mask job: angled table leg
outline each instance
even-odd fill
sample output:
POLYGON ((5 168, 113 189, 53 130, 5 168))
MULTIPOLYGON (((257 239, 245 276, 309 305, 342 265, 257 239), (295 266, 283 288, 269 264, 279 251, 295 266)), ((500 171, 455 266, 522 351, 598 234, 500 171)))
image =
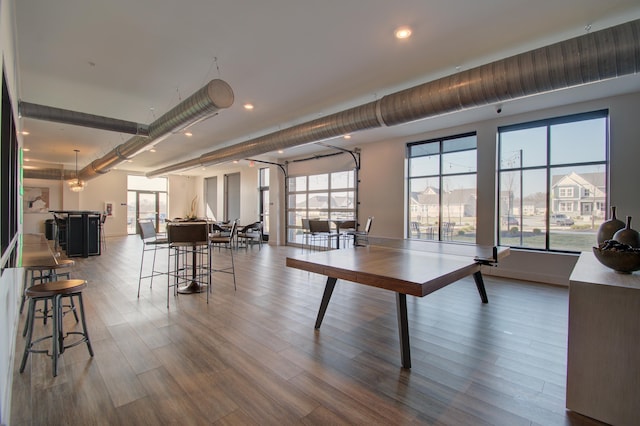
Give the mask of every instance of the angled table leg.
POLYGON ((329 302, 337 280, 336 278, 328 277, 326 284, 325 289, 315 324, 315 329, 319 329, 321 325, 324 316, 329 302))
POLYGON ((482 301, 484 303, 488 303, 488 299, 483 279, 482 275, 480 271, 478 271, 473 274, 474 279, 482 301))
POLYGON ((407 309, 406 294, 400 293, 396 293, 397 310, 400 345, 402 367, 407 369, 411 368, 411 361, 409 337, 408 320, 407 309))

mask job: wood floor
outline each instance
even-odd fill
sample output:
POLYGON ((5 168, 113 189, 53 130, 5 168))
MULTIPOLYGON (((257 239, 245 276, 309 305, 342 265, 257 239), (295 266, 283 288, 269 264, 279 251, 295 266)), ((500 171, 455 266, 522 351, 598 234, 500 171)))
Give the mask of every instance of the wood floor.
MULTIPOLYGON (((91 358, 84 344, 67 350, 62 357, 58 377, 52 377, 50 359, 42 354, 31 354, 24 374, 17 373, 24 343, 19 332, 16 354, 10 425, 161 425, 343 424, 556 425, 593 425, 599 423, 565 410, 565 392, 568 290, 562 288, 485 278, 490 304, 482 305, 472 278, 465 279, 424 298, 407 298, 413 368, 401 369, 394 297, 392 292, 339 281, 320 331, 313 328, 325 281, 325 277, 285 267, 285 257, 299 250, 287 247, 256 247, 236 252, 237 292, 229 275, 216 273, 209 305, 204 294, 170 296, 170 310, 166 308, 166 280, 156 280, 152 289, 144 282, 139 300, 136 296, 141 248, 139 237, 109 238, 107 251, 101 256, 78 260, 72 276, 89 280, 83 297, 95 356, 91 358)), ((225 250, 214 253, 214 261, 221 265, 230 260, 225 250)), ((67 330, 76 326, 72 315, 64 317, 67 330)), ((35 329, 42 334, 42 324, 35 329)))

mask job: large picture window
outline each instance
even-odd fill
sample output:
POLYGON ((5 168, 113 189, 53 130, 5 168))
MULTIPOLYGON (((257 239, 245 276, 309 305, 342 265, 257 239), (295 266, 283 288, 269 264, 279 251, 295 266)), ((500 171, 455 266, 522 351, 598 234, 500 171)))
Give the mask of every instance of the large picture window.
POLYGON ((477 142, 475 133, 447 138, 408 144, 408 218, 407 235, 411 238, 437 240, 448 240, 475 243, 477 196, 477 142))
POLYGON ((2 79, 0 146, 0 238, 1 253, 0 270, 6 267, 13 267, 15 262, 17 237, 19 224, 20 206, 20 198, 19 189, 21 185, 21 176, 22 152, 19 148, 11 101, 4 71, 3 68, 2 79))
POLYGON ((575 252, 589 250, 596 240, 595 234, 606 215, 607 193, 608 111, 588 113, 556 118, 499 128, 499 186, 498 207, 500 220, 498 226, 498 244, 533 249, 575 252))
POLYGON ((356 192, 355 171, 351 170, 287 178, 287 243, 302 244, 304 239, 303 219, 318 219, 331 220, 356 218, 356 192))

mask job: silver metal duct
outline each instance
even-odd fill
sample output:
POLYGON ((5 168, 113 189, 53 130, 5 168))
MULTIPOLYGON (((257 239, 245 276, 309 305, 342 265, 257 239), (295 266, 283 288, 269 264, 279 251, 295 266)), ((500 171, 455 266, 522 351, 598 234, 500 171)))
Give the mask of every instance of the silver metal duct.
POLYGON ((30 168, 28 165, 23 168, 23 178, 36 179, 61 180, 67 181, 76 178, 75 170, 65 170, 61 168, 41 167, 30 168))
POLYGON ((23 167, 23 178, 36 179, 62 180, 64 180, 65 175, 63 170, 59 168, 31 168, 23 167))
POLYGON ((325 139, 341 136, 347 133, 383 126, 392 126, 451 112, 505 101, 637 73, 640 69, 640 19, 513 56, 385 96, 376 101, 234 145, 216 150, 196 158, 146 173, 149 178, 180 170, 228 162, 325 139))
POLYGON ((129 121, 106 117, 74 111, 20 101, 18 105, 19 113, 22 117, 62 123, 118 132, 137 135, 148 136, 149 132, 149 126, 142 124, 129 121))
POLYGON ((198 122, 216 115, 220 109, 228 108, 234 103, 234 96, 233 91, 227 83, 219 79, 214 79, 149 125, 148 137, 135 136, 112 150, 101 158, 96 160, 78 172, 79 179, 85 181, 107 172, 114 167, 126 161, 141 152, 149 149, 159 142, 173 133, 178 132, 198 122))

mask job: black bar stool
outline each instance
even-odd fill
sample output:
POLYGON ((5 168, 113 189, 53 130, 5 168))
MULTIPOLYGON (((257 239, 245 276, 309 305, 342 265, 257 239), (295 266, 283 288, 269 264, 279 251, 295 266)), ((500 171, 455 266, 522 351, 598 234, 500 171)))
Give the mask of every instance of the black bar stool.
POLYGON ((87 285, 87 281, 80 279, 56 281, 36 285, 27 289, 25 293, 29 300, 29 307, 26 327, 27 333, 24 352, 20 368, 20 374, 24 371, 29 353, 44 353, 52 358, 52 365, 53 377, 57 376, 58 368, 58 357, 69 348, 86 342, 89 353, 93 358, 94 353, 90 341, 87 329, 82 296, 82 291, 87 285), (35 318, 36 304, 39 300, 52 301, 52 334, 32 341, 35 318), (63 330, 63 313, 62 300, 64 296, 72 297, 77 296, 79 303, 82 331, 70 331, 65 334, 63 330), (50 338, 52 339, 51 354, 48 350, 34 348, 38 343, 50 338), (64 340, 71 335, 78 335, 82 337, 66 345, 64 340))
POLYGON ((70 279, 70 273, 69 269, 75 265, 75 261, 70 259, 65 259, 57 260, 47 259, 47 260, 37 264, 24 266, 25 270, 23 284, 20 309, 20 315, 23 311, 26 299, 25 294, 27 288, 37 284, 53 281, 57 281, 59 277, 65 277, 66 279, 70 279), (28 281, 30 285, 26 285, 28 281))

